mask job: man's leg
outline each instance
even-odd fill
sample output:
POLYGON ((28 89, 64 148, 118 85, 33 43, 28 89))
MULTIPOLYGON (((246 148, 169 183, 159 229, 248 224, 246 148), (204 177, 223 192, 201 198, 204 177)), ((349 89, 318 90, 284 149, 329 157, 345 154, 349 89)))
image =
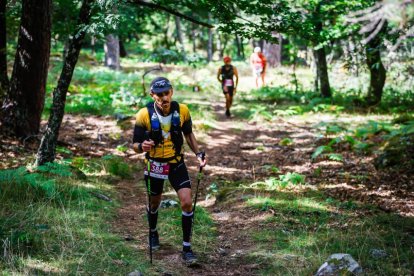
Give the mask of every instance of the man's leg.
POLYGON ((263 71, 261 75, 262 85, 263 86, 265 86, 265 71, 263 71))
POLYGON ((228 116, 229 118, 230 114, 230 110, 231 104, 230 94, 228 93, 225 94, 226 100, 226 113, 225 111, 226 116, 228 116))
POLYGON ((150 228, 152 232, 156 232, 157 230, 158 211, 161 200, 162 195, 161 194, 159 195, 151 196, 151 210, 147 207, 148 220, 149 222, 150 228))
POLYGON ((171 167, 169 178, 170 182, 176 191, 179 198, 181 204, 182 214, 182 220, 183 242, 183 249, 182 256, 184 261, 189 265, 197 264, 197 259, 193 252, 192 252, 190 240, 193 223, 192 196, 191 198, 191 182, 189 178, 188 171, 183 161, 180 163, 173 166, 175 167, 171 167))
MULTIPOLYGON (((148 205, 147 208, 147 217, 151 233, 149 242, 151 243, 153 249, 159 249, 159 240, 157 228, 158 213, 158 209, 161 201, 162 196, 163 184, 164 180, 158 179, 150 178, 149 184, 151 188, 150 190, 151 192, 150 201, 151 211, 148 205)), ((145 182, 147 183, 147 176, 145 176, 145 182)))
POLYGON ((183 188, 177 191, 177 193, 180 200, 182 212, 182 219, 183 241, 183 250, 185 251, 191 249, 190 239, 192 227, 193 214, 192 205, 191 189, 189 188, 183 188))

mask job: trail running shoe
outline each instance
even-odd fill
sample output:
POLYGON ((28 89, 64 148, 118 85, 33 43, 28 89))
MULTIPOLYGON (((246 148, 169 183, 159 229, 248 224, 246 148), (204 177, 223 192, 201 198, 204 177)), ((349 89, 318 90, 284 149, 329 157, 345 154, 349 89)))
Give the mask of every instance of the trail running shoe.
POLYGON ((228 108, 225 113, 226 116, 229 117, 231 116, 230 111, 228 108))
POLYGON ((197 258, 191 249, 190 250, 182 252, 182 257, 187 266, 197 265, 197 258))
POLYGON ((156 232, 152 232, 150 236, 149 241, 151 245, 153 250, 155 250, 159 249, 160 245, 159 240, 159 236, 157 230, 156 232))

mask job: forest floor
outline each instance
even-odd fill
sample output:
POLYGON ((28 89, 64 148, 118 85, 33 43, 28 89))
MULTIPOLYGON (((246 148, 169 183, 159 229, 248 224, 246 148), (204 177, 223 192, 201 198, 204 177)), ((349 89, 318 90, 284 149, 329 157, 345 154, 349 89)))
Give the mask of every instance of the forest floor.
MULTIPOLYGON (((161 249, 154 253, 154 264, 161 264, 157 272, 163 275, 249 275, 253 274, 258 265, 246 259, 250 251, 254 251, 256 242, 247 234, 259 228, 265 217, 272 216, 272 212, 257 212, 245 207, 243 190, 227 190, 219 196, 206 197, 209 185, 213 183, 252 183, 275 175, 270 168, 274 166, 280 169, 279 173, 296 172, 305 175, 308 188, 323 190, 327 196, 345 201, 350 200, 373 204, 388 212, 394 212, 402 216, 414 217, 414 178, 405 172, 377 171, 372 164, 372 157, 360 156, 344 149, 344 162, 321 160, 312 163, 310 156, 322 141, 312 127, 310 121, 281 118, 276 121, 263 123, 246 121, 234 116, 230 118, 224 117, 223 102, 211 103, 217 122, 213 129, 196 134, 207 153, 208 163, 201 181, 199 203, 209 212, 217 227, 218 238, 215 244, 211 245, 205 250, 195 250, 201 261, 201 266, 194 268, 187 268, 181 263, 180 245, 164 244, 161 236, 161 249), (293 145, 281 146, 278 142, 287 137, 293 140, 293 145)), ((132 134, 133 118, 128 123, 131 127, 125 131, 121 131, 112 117, 89 116, 84 117, 66 114, 60 135, 60 145, 64 145, 80 156, 100 157, 106 154, 120 153, 114 150, 118 144, 129 145, 132 134), (119 136, 116 140, 110 137, 115 133, 119 136)), ((143 215, 146 201, 146 196, 141 172, 136 172, 134 180, 123 180, 117 183, 118 198, 122 205, 113 224, 115 232, 129 240, 130 245, 140 250, 146 251, 147 225, 143 215)), ((0 169, 15 167, 27 162, 28 156, 33 156, 38 142, 18 142, 1 136, 0 169)), ((187 152, 186 159, 195 187, 197 170, 195 157, 187 152)), ((138 163, 143 157, 128 151, 122 154, 132 163, 138 163)))

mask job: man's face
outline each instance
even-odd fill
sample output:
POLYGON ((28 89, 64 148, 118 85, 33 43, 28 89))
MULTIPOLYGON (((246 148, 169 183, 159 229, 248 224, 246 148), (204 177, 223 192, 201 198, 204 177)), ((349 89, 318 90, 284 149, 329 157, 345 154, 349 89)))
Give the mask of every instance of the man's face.
POLYGON ((170 89, 170 90, 163 92, 159 93, 155 93, 151 92, 150 94, 159 108, 166 111, 170 108, 171 100, 172 102, 173 89, 170 89))

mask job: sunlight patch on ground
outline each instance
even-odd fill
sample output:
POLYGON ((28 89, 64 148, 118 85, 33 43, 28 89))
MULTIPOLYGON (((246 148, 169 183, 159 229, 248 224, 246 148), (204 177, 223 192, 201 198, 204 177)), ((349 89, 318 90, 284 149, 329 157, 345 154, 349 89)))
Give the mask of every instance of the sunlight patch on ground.
POLYGON ((303 174, 304 173, 311 173, 313 170, 309 165, 305 164, 303 165, 290 165, 292 166, 287 165, 283 166, 283 170, 288 171, 295 172, 303 174))
POLYGON ((258 197, 257 198, 249 199, 247 203, 252 206, 259 206, 263 205, 271 207, 282 206, 290 206, 296 208, 302 208, 315 210, 326 211, 328 208, 325 206, 316 201, 309 198, 302 198, 304 199, 299 198, 295 200, 274 199, 270 198, 258 197))
POLYGON ((61 274, 64 273, 64 270, 41 260, 29 258, 26 262, 27 268, 28 268, 35 271, 27 271, 28 274, 32 274, 32 275, 36 274, 36 275, 41 272, 42 273, 48 274, 53 273, 57 273, 61 274), (36 273, 33 272, 36 271, 36 273))

